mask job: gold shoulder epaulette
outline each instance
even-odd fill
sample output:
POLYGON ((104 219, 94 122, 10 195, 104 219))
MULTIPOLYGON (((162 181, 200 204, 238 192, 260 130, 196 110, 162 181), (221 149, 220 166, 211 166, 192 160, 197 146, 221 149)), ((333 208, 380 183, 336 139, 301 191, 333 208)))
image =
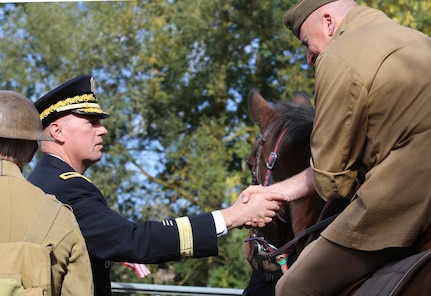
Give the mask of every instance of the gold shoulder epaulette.
POLYGON ((68 179, 76 177, 80 177, 86 180, 91 183, 92 183, 90 179, 89 179, 83 175, 79 173, 75 172, 67 172, 59 175, 60 178, 64 180, 68 180, 68 179))

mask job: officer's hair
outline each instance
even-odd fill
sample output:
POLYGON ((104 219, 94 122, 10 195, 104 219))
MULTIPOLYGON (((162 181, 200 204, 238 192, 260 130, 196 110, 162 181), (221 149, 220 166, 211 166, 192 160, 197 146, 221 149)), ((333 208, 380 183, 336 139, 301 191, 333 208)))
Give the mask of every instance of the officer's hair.
POLYGON ((25 140, 17 139, 1 138, 0 136, 0 158, 9 160, 17 163, 22 166, 28 163, 31 159, 35 150, 35 145, 37 145, 37 141, 33 140, 25 140))

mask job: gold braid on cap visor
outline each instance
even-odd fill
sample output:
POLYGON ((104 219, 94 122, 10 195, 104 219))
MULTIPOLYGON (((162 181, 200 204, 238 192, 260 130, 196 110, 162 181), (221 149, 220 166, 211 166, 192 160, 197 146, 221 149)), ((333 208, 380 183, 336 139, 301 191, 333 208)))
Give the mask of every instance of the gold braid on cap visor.
POLYGON ((101 113, 101 109, 99 104, 95 103, 96 100, 93 94, 86 94, 77 96, 60 101, 46 109, 39 115, 41 121, 42 120, 47 117, 54 112, 60 112, 69 110, 85 108, 89 108, 93 111, 101 113))

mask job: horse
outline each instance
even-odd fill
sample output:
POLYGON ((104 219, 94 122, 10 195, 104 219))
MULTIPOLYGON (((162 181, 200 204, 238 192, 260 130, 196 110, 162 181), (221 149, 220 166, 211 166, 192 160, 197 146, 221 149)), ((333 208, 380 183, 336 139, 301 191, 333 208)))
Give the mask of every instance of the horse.
MULTIPOLYGON (((252 184, 258 184, 266 186, 283 180, 296 174, 309 167, 310 151, 310 138, 314 117, 314 109, 307 95, 301 92, 296 92, 292 103, 282 103, 272 106, 258 93, 256 89, 252 89, 248 96, 248 107, 251 119, 260 128, 260 137, 255 143, 247 162, 249 168, 252 173, 252 184)), ((250 228, 249 238, 245 245, 245 253, 253 271, 252 278, 243 295, 274 295, 275 282, 280 278, 283 272, 279 263, 273 258, 269 258, 266 254, 277 249, 285 243, 295 238, 304 230, 315 224, 320 218, 325 203, 316 193, 309 196, 283 205, 278 213, 277 218, 263 228, 250 228)), ((312 240, 311 236, 316 234, 299 238, 284 257, 285 263, 283 268, 294 263, 297 256, 304 248, 308 240, 312 240)))
MULTIPOLYGON (((244 245, 246 256, 253 270, 252 276, 248 285, 244 291, 244 296, 259 295, 274 296, 276 282, 286 269, 294 263, 297 257, 308 243, 317 238, 320 233, 348 204, 348 199, 338 199, 325 203, 317 194, 313 195, 285 204, 281 207, 276 219, 263 228, 250 228, 249 236, 244 245)), ((314 109, 305 93, 297 92, 292 103, 282 103, 271 105, 260 95, 256 89, 252 89, 248 96, 248 107, 251 119, 260 128, 260 136, 255 143, 247 162, 249 168, 252 174, 252 184, 267 186, 273 183, 281 181, 296 174, 309 167, 310 151, 310 139, 314 117, 314 109)), ((387 295, 431 295, 431 285, 417 284, 418 279, 431 279, 431 251, 426 251, 430 244, 428 239, 428 246, 423 246, 417 257, 403 260, 405 272, 403 277, 393 290, 397 293, 387 295), (416 279, 411 281, 405 279, 410 277, 416 279)), ((369 289, 375 289, 372 283, 380 280, 378 272, 377 275, 353 284, 340 294, 340 296, 365 295, 370 295, 369 289)), ((399 273, 400 267, 395 263, 383 269, 383 277, 389 272, 399 273)))

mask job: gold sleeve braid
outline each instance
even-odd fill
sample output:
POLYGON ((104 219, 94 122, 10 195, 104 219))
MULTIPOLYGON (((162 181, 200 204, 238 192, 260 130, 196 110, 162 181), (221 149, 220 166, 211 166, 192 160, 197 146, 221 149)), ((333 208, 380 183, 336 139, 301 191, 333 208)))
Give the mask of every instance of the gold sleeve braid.
POLYGON ((181 217, 175 219, 176 223, 177 223, 180 242, 180 253, 181 259, 184 259, 193 258, 193 234, 191 225, 190 221, 188 217, 181 217))

